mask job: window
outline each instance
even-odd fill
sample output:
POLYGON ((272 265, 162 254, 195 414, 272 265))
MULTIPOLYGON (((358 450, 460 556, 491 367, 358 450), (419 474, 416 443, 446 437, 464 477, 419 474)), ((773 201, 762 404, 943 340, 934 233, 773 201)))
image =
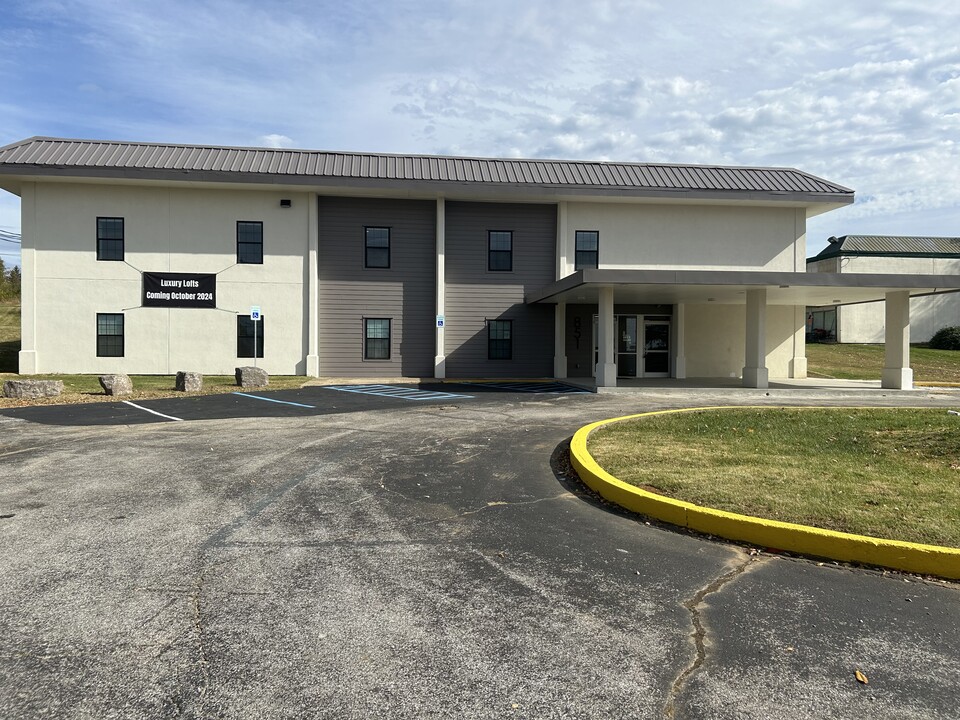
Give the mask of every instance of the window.
POLYGON ((598 231, 576 231, 575 236, 575 270, 586 269, 593 269, 598 268, 598 251, 599 235, 598 231))
POLYGON ((259 221, 237 221, 237 262, 241 264, 263 264, 263 223, 259 221))
POLYGON ((512 231, 488 231, 488 270, 493 271, 512 271, 512 231))
POLYGON ((391 319, 381 318, 364 318, 364 359, 390 359, 391 339, 391 319))
POLYGON ((97 357, 124 357, 124 314, 115 314, 97 313, 97 357))
POLYGON ((124 218, 118 217, 97 217, 97 261, 124 261, 124 218))
POLYGON ((390 268, 390 228, 384 227, 365 227, 365 268, 390 268))
POLYGON ((488 331, 488 359, 512 359, 512 320, 489 320, 487 325, 488 331))
POLYGON ((256 345, 256 358, 264 358, 264 333, 265 323, 263 314, 258 322, 252 321, 249 315, 237 315, 237 358, 254 358, 254 349, 256 345))

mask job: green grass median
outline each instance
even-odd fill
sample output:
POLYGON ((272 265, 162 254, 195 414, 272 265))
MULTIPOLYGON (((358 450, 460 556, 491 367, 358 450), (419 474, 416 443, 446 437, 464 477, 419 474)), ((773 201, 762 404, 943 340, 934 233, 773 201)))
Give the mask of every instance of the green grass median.
POLYGON ((729 409, 647 417, 613 424, 593 432, 588 442, 589 451, 603 468, 622 481, 685 501, 722 510, 851 533, 929 544, 960 547, 960 416, 949 415, 945 409, 729 409))

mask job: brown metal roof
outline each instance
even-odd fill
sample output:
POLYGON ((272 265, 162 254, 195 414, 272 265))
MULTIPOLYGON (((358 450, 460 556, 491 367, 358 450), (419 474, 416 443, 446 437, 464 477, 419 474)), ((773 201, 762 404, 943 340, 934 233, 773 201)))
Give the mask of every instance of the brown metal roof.
POLYGON ((795 169, 521 159, 493 159, 416 155, 393 155, 262 148, 246 148, 65 139, 34 137, 0 148, 0 173, 22 175, 59 170, 71 175, 123 173, 123 177, 150 176, 158 171, 188 173, 212 173, 236 176, 236 180, 250 180, 255 176, 270 176, 275 183, 285 177, 364 180, 411 181, 472 184, 478 183, 555 188, 607 190, 625 192, 636 190, 699 191, 800 194, 807 196, 828 195, 831 202, 852 202, 853 190, 795 169))
POLYGON ((960 257, 960 237, 903 236, 852 235, 829 238, 829 244, 815 257, 808 259, 809 262, 840 256, 881 256, 904 257, 960 257))

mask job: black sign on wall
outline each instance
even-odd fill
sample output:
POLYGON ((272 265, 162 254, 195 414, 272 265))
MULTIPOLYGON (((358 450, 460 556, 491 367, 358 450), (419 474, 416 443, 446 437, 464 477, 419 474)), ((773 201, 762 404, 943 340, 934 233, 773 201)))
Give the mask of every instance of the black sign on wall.
POLYGON ((143 288, 142 307, 208 308, 216 308, 216 274, 178 273, 153 273, 143 272, 143 288))

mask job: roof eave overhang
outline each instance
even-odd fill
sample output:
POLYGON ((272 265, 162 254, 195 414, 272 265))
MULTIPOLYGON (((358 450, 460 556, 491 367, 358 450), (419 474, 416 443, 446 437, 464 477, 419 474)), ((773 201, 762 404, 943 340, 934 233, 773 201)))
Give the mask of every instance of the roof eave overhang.
POLYGON ((665 304, 688 303, 744 304, 748 290, 766 289, 768 305, 797 305, 814 306, 855 304, 883 300, 888 292, 908 291, 912 297, 956 292, 960 292, 960 275, 862 274, 748 271, 663 270, 582 270, 526 295, 527 304, 541 303, 554 304, 561 302, 595 304, 603 287, 613 287, 615 302, 635 304, 665 304))
POLYGON ((378 190, 388 193, 416 194, 457 198, 484 197, 507 197, 561 200, 609 200, 662 202, 728 202, 789 205, 807 207, 811 215, 853 203, 855 194, 786 191, 666 189, 500 182, 366 178, 187 170, 159 170, 136 168, 91 168, 38 165, 0 165, 0 188, 18 187, 21 182, 42 182, 50 179, 213 184, 243 186, 270 186, 341 192, 378 190))

